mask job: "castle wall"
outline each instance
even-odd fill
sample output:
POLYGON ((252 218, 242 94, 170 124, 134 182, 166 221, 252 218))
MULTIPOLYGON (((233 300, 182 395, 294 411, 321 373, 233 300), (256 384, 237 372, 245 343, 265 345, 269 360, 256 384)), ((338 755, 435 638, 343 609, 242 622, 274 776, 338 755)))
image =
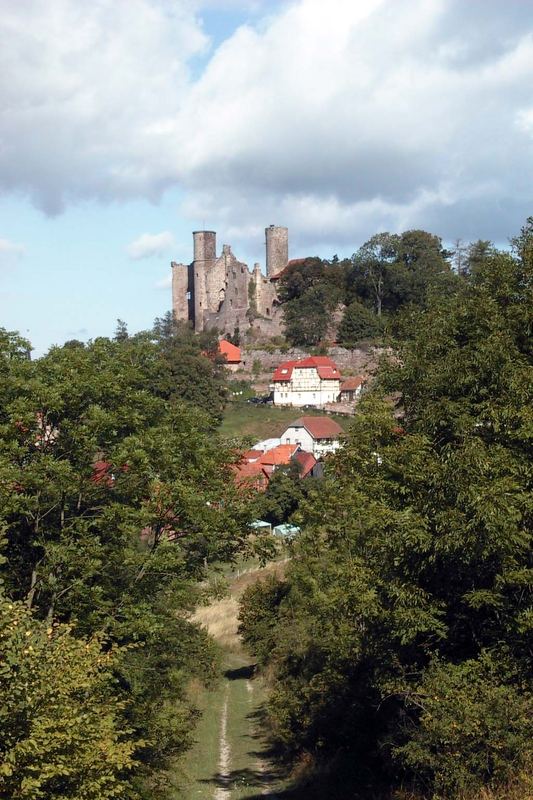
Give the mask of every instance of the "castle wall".
POLYGON ((207 276, 208 296, 213 299, 209 303, 210 310, 205 320, 206 327, 216 327, 220 332, 232 334, 237 327, 244 332, 249 325, 248 316, 249 303, 248 286, 251 277, 247 265, 237 260, 230 247, 225 244, 222 254, 207 276))
MULTIPOLYGON (((281 334, 282 311, 278 303, 275 284, 262 274, 258 263, 251 274, 247 265, 237 260, 229 245, 224 245, 221 256, 216 256, 216 233, 212 231, 197 231, 193 233, 194 247, 194 260, 189 266, 172 263, 172 284, 173 310, 177 319, 192 321, 196 332, 215 327, 222 333, 233 333, 236 327, 243 333, 252 330, 256 336, 272 336, 281 334), (252 294, 255 301, 250 302, 252 294)), ((266 229, 267 265, 270 276, 284 269, 288 261, 288 228, 271 226, 266 229)))
POLYGON ((189 266, 172 262, 172 305, 175 318, 180 321, 189 321, 189 301, 188 297, 189 287, 189 266))

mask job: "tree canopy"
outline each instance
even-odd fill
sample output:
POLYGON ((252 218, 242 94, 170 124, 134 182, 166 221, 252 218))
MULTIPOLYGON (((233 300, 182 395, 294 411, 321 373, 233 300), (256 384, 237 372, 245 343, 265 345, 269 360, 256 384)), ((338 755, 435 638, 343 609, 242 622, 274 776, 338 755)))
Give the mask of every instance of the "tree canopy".
POLYGON ((185 691, 191 677, 209 683, 216 667, 216 650, 204 632, 185 618, 196 601, 196 583, 204 576, 207 563, 231 560, 244 547, 252 514, 246 495, 236 490, 231 465, 237 456, 216 435, 216 420, 225 398, 224 373, 211 355, 210 340, 194 341, 188 333, 156 326, 155 332, 98 339, 91 343, 56 347, 35 362, 27 359, 28 344, 13 333, 1 332, 0 346, 0 526, 6 535, 0 572, 8 658, 2 692, 14 718, 3 734, 1 775, 13 797, 167 798, 171 783, 165 776, 174 759, 190 744, 196 713, 185 691), (26 701, 20 693, 30 680, 33 688, 26 701), (22 637, 11 630, 27 629, 27 648, 22 637), (47 710, 47 697, 57 705, 47 710))
POLYGON ((392 787, 406 782, 433 798, 459 798, 484 786, 496 787, 522 774, 524 796, 531 792, 533 639, 531 531, 533 527, 532 410, 533 255, 531 229, 526 226, 515 246, 515 254, 487 252, 449 296, 446 292, 430 295, 421 307, 410 309, 394 358, 382 367, 378 389, 361 400, 346 445, 334 458, 325 479, 301 505, 302 528, 285 581, 248 590, 242 606, 242 633, 274 678, 269 710, 273 734, 290 758, 307 752, 322 766, 335 759, 336 772, 349 771, 357 787, 378 775, 392 787), (398 398, 395 409, 385 396, 398 398))
MULTIPOLYGON (((383 320, 407 306, 423 307, 431 291, 445 293, 452 290, 456 277, 450 267, 450 254, 443 248, 440 238, 423 230, 408 230, 401 234, 380 233, 373 236, 356 251, 351 258, 340 261, 336 256, 329 261, 316 258, 301 259, 290 263, 280 282, 279 294, 284 310, 286 337, 295 345, 314 346, 325 338, 331 329, 333 312, 339 307, 346 307, 337 334, 338 342, 351 347, 359 340, 378 336, 383 330, 383 320)), ((474 253, 469 260, 474 261, 474 253)))

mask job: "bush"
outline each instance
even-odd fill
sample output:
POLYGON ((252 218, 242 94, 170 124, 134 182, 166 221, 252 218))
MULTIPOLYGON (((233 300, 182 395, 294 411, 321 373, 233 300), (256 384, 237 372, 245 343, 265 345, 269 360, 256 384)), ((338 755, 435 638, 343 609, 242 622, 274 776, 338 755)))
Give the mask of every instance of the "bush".
POLYGON ((265 665, 276 643, 276 637, 275 633, 278 607, 288 591, 288 585, 271 575, 267 580, 256 583, 247 588, 243 595, 241 602, 239 616, 240 621, 239 630, 244 642, 258 659, 260 665, 265 665))
POLYGON ((404 731, 410 740, 395 749, 395 757, 418 776, 421 781, 435 792, 434 796, 448 800, 488 785, 495 787, 510 781, 531 757, 533 737, 533 707, 531 694, 503 680, 491 658, 485 654, 476 660, 468 660, 459 665, 435 661, 426 672, 422 681, 407 699, 407 707, 415 714, 406 717, 404 731))
POLYGON ((375 337, 381 334, 383 329, 382 319, 375 314, 368 308, 359 302, 354 300, 346 309, 338 329, 337 339, 341 344, 349 347, 353 346, 361 340, 375 337))

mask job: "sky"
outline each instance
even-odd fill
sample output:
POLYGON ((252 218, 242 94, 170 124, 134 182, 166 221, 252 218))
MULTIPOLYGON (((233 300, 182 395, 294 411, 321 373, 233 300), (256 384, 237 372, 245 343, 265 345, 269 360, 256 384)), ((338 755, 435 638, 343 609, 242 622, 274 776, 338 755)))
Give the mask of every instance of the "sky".
POLYGON ((443 241, 488 239, 504 245, 533 212, 533 0, 136 0, 0 0, 0 327, 19 331, 32 341, 37 355, 69 339, 112 335, 119 317, 134 331, 148 328, 171 307, 170 260, 190 262, 193 229, 217 230, 219 248, 227 242, 242 261, 264 263, 264 228, 271 224, 289 226, 290 255, 349 256, 376 232, 422 228, 443 237, 443 241))

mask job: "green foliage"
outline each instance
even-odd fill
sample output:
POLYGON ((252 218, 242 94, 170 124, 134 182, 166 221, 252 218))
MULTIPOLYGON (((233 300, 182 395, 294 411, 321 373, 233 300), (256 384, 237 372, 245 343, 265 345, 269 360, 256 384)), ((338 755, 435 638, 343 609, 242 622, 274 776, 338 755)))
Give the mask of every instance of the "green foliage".
POLYGON ((358 781, 367 767, 397 787, 403 779, 419 785, 430 797, 455 798, 482 785, 498 786, 529 760, 533 727, 531 711, 532 595, 531 531, 533 526, 532 411, 533 253, 527 229, 514 256, 488 253, 453 292, 429 292, 423 305, 405 315, 403 335, 392 363, 382 365, 378 390, 362 399, 343 449, 332 460, 326 477, 299 506, 303 532, 295 543, 283 597, 276 603, 258 593, 244 598, 242 632, 267 665, 274 681, 269 707, 273 734, 291 757, 308 751, 322 763, 341 756, 359 766, 358 781), (380 389, 396 395, 403 418, 399 424, 390 402, 379 398, 380 389))
POLYGON ((533 714, 533 699, 531 693, 522 686, 509 683, 498 664, 485 653, 478 659, 465 661, 459 664, 432 662, 425 672, 422 681, 410 690, 406 697, 406 717, 404 723, 405 744, 395 748, 394 756, 417 775, 419 781, 434 788, 439 797, 452 797, 492 784, 505 784, 511 781, 521 769, 527 766, 533 754, 531 721, 533 714))
POLYGON ((371 310, 355 299, 346 309, 338 329, 337 338, 340 344, 348 347, 352 347, 360 341, 366 339, 372 339, 379 335, 383 330, 381 318, 376 316, 371 310))
POLYGON ((104 648, 98 636, 87 641, 73 637, 69 626, 55 624, 50 627, 34 619, 24 604, 10 601, 0 596, 0 770, 0 796, 17 800, 51 800, 57 798, 71 798, 75 800, 106 800, 131 797, 127 777, 134 766, 133 751, 143 743, 131 739, 129 730, 120 726, 125 704, 118 699, 112 675, 120 657, 120 650, 104 648))
MULTIPOLYGON (((218 353, 218 337, 216 331, 205 331, 198 335, 186 324, 176 322, 170 313, 161 319, 155 319, 153 334, 158 345, 157 349, 159 360, 154 389, 162 396, 171 400, 180 399, 204 411, 213 417, 215 422, 220 422, 227 399, 226 372, 223 365, 223 360, 218 353)), ((236 329, 237 339, 239 334, 236 329)))
MULTIPOLYGON (((251 514, 245 497, 235 489, 231 467, 234 457, 213 432, 213 417, 196 407, 191 395, 185 401, 170 377, 173 356, 187 356, 209 383, 218 367, 196 349, 179 342, 177 334, 161 330, 158 341, 146 334, 113 340, 99 339, 83 347, 53 348, 44 358, 30 363, 25 356, 24 343, 5 333, 1 339, 0 360, 3 376, 0 393, 0 525, 7 539, 0 571, 5 590, 13 600, 23 602, 50 628, 54 619, 71 625, 72 635, 84 639, 105 636, 110 646, 120 645, 112 669, 118 680, 117 729, 127 732, 127 741, 136 743, 135 766, 128 783, 132 791, 151 800, 165 796, 169 785, 166 774, 174 759, 189 745, 196 715, 185 691, 190 678, 211 681, 217 656, 205 633, 185 619, 196 598, 195 582, 204 576, 206 563, 233 559, 245 543, 251 514)), ((72 733, 79 737, 85 723, 81 714, 72 733)), ((211 347, 206 336, 201 347, 211 347)))
POLYGON ((285 334, 290 343, 297 346, 316 346, 326 335, 331 319, 331 314, 341 300, 344 293, 345 267, 336 262, 329 263, 316 257, 301 260, 290 264, 285 271, 279 287, 279 297, 284 306, 284 316, 285 334))
POLYGON ((342 343, 351 346, 362 338, 373 337, 382 332, 382 315, 392 315, 407 306, 424 307, 430 293, 436 291, 441 294, 453 292, 458 279, 451 271, 448 252, 443 249, 440 238, 421 230, 410 230, 400 234, 378 233, 361 246, 351 259, 341 261, 335 256, 330 262, 313 257, 290 263, 279 284, 279 296, 284 306, 284 319, 287 338, 293 345, 313 347, 325 338, 332 321, 332 313, 343 303, 347 308, 337 336, 342 343))
POLYGON ((306 492, 305 487, 305 482, 300 479, 297 465, 293 464, 289 467, 276 469, 270 480, 265 493, 259 496, 257 503, 258 508, 257 516, 270 522, 273 526, 287 522, 292 514, 296 512, 306 492))
POLYGON ((261 665, 268 663, 270 653, 276 644, 276 634, 277 612, 280 604, 287 592, 288 586, 274 576, 270 576, 265 580, 253 584, 246 589, 243 595, 239 619, 240 623, 239 630, 242 634, 244 643, 256 654, 261 665))

